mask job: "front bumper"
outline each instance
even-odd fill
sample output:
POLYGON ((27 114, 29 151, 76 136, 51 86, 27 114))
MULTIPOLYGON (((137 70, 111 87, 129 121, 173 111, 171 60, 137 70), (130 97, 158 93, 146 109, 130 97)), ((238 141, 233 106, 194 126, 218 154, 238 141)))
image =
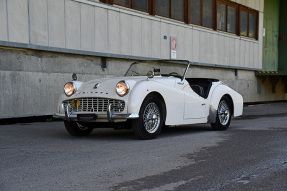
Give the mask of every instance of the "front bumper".
MULTIPOLYGON (((108 107, 107 112, 107 114, 95 114, 97 115, 97 119, 96 120, 86 121, 84 122, 111 122, 109 123, 118 122, 122 122, 127 120, 128 119, 135 119, 139 118, 139 115, 137 114, 115 114, 113 110, 113 106, 114 107, 111 103, 108 107)), ((75 114, 71 113, 70 105, 66 105, 68 106, 65 109, 65 114, 62 114, 58 113, 53 116, 54 118, 67 120, 68 121, 78 121, 78 119, 77 114, 75 114)))

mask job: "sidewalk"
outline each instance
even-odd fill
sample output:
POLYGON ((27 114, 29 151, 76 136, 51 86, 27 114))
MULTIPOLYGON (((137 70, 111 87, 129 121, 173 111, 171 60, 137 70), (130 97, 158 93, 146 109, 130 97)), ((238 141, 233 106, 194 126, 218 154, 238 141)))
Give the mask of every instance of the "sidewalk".
POLYGON ((243 116, 241 117, 254 117, 259 116, 276 115, 282 115, 286 114, 287 116, 287 102, 276 102, 276 103, 258 104, 254 105, 250 105, 244 106, 243 112, 243 116))

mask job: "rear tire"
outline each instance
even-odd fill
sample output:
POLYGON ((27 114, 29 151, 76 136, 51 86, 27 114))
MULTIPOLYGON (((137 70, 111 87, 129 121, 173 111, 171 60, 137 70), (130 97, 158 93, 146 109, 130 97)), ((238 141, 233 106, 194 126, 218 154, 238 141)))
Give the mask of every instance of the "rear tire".
POLYGON ((76 122, 72 122, 64 121, 64 122, 66 129, 70 135, 75 136, 88 136, 93 130, 93 128, 91 127, 86 127, 76 122))
POLYGON ((222 131, 228 129, 229 125, 230 125, 232 113, 231 112, 231 107, 229 101, 229 100, 224 97, 220 100, 217 111, 216 121, 215 123, 211 123, 212 129, 218 131, 222 131))
POLYGON ((135 134, 138 138, 146 140, 150 139, 154 139, 160 134, 163 124, 163 107, 161 103, 159 101, 157 97, 153 96, 147 96, 143 102, 139 113, 139 118, 132 121, 132 124, 134 131, 135 134))

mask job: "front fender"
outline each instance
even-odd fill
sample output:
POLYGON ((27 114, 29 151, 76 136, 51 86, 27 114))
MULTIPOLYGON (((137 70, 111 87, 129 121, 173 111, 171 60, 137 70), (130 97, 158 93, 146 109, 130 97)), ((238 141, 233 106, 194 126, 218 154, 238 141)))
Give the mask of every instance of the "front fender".
POLYGON ((183 120, 184 102, 184 95, 182 91, 171 86, 166 85, 153 81, 142 81, 137 83, 133 89, 129 98, 128 105, 128 112, 130 113, 134 113, 139 114, 140 109, 143 102, 147 95, 155 92, 160 94, 163 98, 166 105, 166 122, 169 124, 181 124, 183 120))

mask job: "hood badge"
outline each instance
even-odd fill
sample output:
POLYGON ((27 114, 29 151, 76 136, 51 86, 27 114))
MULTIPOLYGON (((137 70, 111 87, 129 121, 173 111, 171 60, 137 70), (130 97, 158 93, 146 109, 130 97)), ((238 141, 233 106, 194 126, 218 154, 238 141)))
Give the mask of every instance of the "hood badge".
POLYGON ((92 88, 97 89, 98 89, 100 85, 100 83, 96 83, 94 87, 92 88))

